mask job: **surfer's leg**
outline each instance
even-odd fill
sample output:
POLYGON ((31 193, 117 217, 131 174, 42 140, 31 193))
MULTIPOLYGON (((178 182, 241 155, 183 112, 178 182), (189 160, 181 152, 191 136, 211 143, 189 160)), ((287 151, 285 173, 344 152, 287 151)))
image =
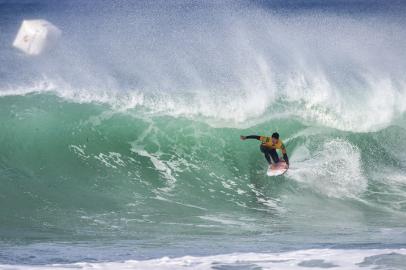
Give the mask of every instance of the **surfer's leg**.
POLYGON ((264 153, 265 158, 269 164, 273 163, 271 161, 271 157, 269 151, 269 149, 268 149, 262 145, 260 147, 261 152, 264 153))
POLYGON ((275 149, 269 149, 269 153, 272 158, 273 162, 275 163, 279 162, 279 157, 275 149))

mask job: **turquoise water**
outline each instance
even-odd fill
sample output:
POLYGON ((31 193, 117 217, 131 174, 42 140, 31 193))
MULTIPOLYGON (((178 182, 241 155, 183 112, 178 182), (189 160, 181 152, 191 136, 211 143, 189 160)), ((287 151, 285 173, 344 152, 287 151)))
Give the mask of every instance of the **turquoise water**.
POLYGON ((274 267, 281 269, 324 267, 401 269, 405 264, 406 222, 406 124, 405 55, 402 45, 406 39, 403 17, 394 10, 378 5, 352 15, 347 5, 335 4, 325 9, 317 5, 311 8, 234 3, 210 4, 180 2, 172 5, 118 2, 114 5, 104 1, 93 7, 89 2, 60 4, 50 1, 1 3, 3 27, 0 52, 0 267, 37 268, 74 267, 89 268, 93 266, 110 269, 119 267, 177 269, 181 267, 208 269, 248 269, 274 267), (12 40, 21 18, 44 17, 59 26, 64 33, 63 40, 53 51, 38 57, 27 57, 13 50, 6 41, 12 40), (253 134, 268 135, 277 130, 287 146, 291 167, 285 175, 273 178, 265 176, 267 165, 256 140, 240 141, 239 136, 253 134))
MULTIPOLYGON (((103 105, 69 102, 50 94, 33 94, 1 98, 2 131, 1 162, 2 187, 1 206, 1 235, 8 255, 21 256, 13 247, 15 242, 33 247, 31 252, 35 253, 37 243, 55 243, 56 257, 63 262, 83 260, 82 254, 64 254, 67 242, 86 250, 86 245, 118 246, 119 253, 126 245, 135 258, 165 255, 195 254, 223 253, 229 251, 260 251, 323 247, 402 247, 404 242, 405 195, 406 189, 403 172, 405 131, 402 127, 392 126, 376 132, 356 133, 306 125, 297 120, 276 119, 245 129, 212 127, 199 121, 165 116, 144 115, 137 109, 116 112, 103 105), (291 168, 285 176, 270 178, 265 175, 266 164, 256 141, 240 142, 239 134, 257 133, 267 134, 269 125, 275 126, 281 134, 291 134, 284 137, 291 160, 291 168)), ((114 259, 116 255, 108 254, 89 251, 93 259, 103 257, 114 259)), ((36 254, 29 262, 44 263, 50 258, 36 254)))

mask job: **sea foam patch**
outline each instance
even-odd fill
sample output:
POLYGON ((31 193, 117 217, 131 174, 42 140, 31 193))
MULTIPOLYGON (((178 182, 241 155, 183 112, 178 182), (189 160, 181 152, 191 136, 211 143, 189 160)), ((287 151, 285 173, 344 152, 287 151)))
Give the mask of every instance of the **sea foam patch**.
POLYGON ((312 152, 305 146, 298 147, 293 154, 291 159, 295 166, 289 170, 287 175, 299 182, 304 182, 308 184, 314 189, 325 195, 332 197, 356 197, 367 189, 367 179, 363 174, 360 150, 349 142, 342 139, 332 139, 325 142, 319 146, 317 150, 312 152))
POLYGON ((62 264, 40 265, 36 266, 28 265, 0 265, 0 269, 29 269, 33 270, 56 269, 144 269, 161 269, 165 270, 180 269, 198 269, 202 270, 209 269, 282 269, 287 270, 310 269, 326 269, 326 268, 339 269, 403 269, 406 264, 406 249, 310 249, 287 252, 275 253, 238 253, 210 256, 197 257, 193 256, 187 256, 175 258, 164 257, 156 259, 146 260, 131 260, 119 262, 108 262, 94 263, 82 262, 71 264, 62 264))

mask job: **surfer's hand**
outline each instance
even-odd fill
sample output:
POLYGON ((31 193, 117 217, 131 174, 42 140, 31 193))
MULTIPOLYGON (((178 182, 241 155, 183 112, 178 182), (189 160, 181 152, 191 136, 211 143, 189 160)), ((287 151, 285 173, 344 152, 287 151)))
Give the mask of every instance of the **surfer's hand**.
POLYGON ((246 136, 241 135, 240 138, 241 140, 245 140, 246 138, 246 136))

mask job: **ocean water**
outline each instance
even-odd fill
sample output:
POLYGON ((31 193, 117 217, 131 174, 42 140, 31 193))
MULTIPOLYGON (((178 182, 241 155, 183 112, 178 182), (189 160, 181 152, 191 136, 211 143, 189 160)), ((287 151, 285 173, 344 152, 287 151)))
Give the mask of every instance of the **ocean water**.
POLYGON ((406 269, 406 33, 405 4, 400 1, 76 1, 0 1, 0 269, 325 269, 406 269), (60 28, 63 34, 58 46, 40 56, 28 57, 11 46, 22 19, 45 18, 60 28), (287 147, 291 165, 286 175, 270 178, 265 175, 267 165, 256 140, 240 141, 239 136, 253 134, 267 135, 278 130, 287 147))

